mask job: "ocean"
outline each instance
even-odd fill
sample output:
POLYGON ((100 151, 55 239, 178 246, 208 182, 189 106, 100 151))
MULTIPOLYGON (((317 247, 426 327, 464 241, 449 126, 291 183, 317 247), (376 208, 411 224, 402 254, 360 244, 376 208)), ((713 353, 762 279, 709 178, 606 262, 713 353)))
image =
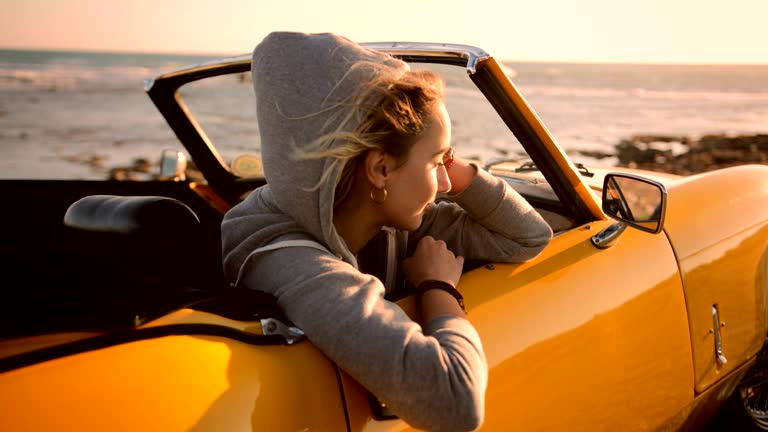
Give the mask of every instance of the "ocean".
MULTIPOLYGON (((214 56, 184 55, 0 50, 0 179, 99 179, 107 177, 112 167, 130 165, 138 159, 157 160, 162 149, 184 149, 143 90, 144 82, 153 76, 182 66, 212 60, 214 56)), ((515 83, 564 149, 579 163, 582 151, 612 152, 617 142, 635 135, 667 135, 696 138, 709 134, 748 135, 768 133, 768 65, 656 65, 532 63, 503 62, 515 83)), ((223 123, 216 131, 222 142, 235 141, 239 132, 223 123)), ((471 138, 475 125, 463 124, 462 135, 471 138)), ((487 156, 493 154, 492 144, 481 144, 489 148, 472 150, 487 156)), ((227 105, 224 99, 209 101, 211 108, 227 105)), ((605 165, 615 162, 608 158, 589 162, 605 165)))

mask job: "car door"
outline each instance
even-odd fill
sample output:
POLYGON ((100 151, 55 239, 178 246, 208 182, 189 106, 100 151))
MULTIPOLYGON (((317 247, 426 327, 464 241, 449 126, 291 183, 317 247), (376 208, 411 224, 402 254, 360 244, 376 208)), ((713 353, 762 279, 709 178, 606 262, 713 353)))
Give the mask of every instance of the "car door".
POLYGON ((465 275, 460 285, 471 305, 469 317, 480 333, 487 355, 490 371, 485 428, 501 431, 512 419, 525 430, 630 430, 655 429, 673 421, 677 413, 693 401, 691 353, 683 293, 673 253, 664 235, 652 235, 634 230, 627 230, 617 244, 607 249, 597 249, 591 242, 591 237, 612 222, 601 221, 578 227, 556 237, 540 257, 525 264, 493 264, 465 275))
MULTIPOLYGON (((530 262, 519 264, 490 263, 463 275, 459 285, 468 310, 468 318, 480 333, 489 366, 489 383, 486 395, 486 415, 482 430, 567 430, 571 431, 616 430, 651 430, 679 425, 684 419, 682 411, 693 402, 693 371, 685 305, 681 283, 671 248, 664 234, 656 235, 628 229, 612 248, 597 249, 590 238, 613 222, 597 221, 557 235, 541 255, 530 262)), ((403 431, 411 429, 401 420, 375 419, 364 393, 348 379, 345 385, 353 430, 376 430, 403 431)), ((407 311, 415 305, 408 299, 401 303, 407 311)))

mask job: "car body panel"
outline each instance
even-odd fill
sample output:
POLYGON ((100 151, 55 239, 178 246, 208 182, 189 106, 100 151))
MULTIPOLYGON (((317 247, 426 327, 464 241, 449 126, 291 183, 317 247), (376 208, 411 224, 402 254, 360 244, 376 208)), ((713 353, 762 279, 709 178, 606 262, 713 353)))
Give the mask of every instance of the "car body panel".
POLYGON ((762 347, 766 332, 766 259, 768 239, 768 226, 765 221, 768 216, 768 166, 741 166, 678 181, 669 188, 669 201, 665 230, 671 241, 680 264, 691 328, 691 336, 696 372, 696 391, 701 392, 753 355, 762 347), (715 304, 719 307, 724 354, 728 362, 723 365, 716 361, 712 309, 715 304))
MULTIPOLYGON (((468 310, 468 317, 480 334, 489 365, 489 385, 486 396, 485 430, 506 430, 512 418, 520 430, 649 430, 674 422, 680 409, 694 405, 693 368, 682 287, 670 247, 664 235, 653 236, 637 231, 627 232, 615 247, 600 251, 591 244, 591 236, 612 222, 600 221, 588 226, 582 226, 555 238, 549 247, 536 260, 521 264, 498 264, 479 268, 463 275, 459 285, 468 310), (611 271, 613 261, 630 263, 620 272, 611 271), (641 251, 650 258, 644 262, 633 257, 641 251)), ((359 430, 410 430, 406 424, 394 423, 387 429, 380 429, 379 422, 363 414, 355 423, 362 423, 359 430)), ((346 393, 349 406, 365 404, 354 400, 354 394, 365 398, 365 393, 346 393)), ((404 305, 404 310, 411 310, 413 305, 404 305)))
MULTIPOLYGON (((222 337, 185 335, 181 334, 117 344, 107 348, 75 354, 13 370, 0 375, 0 406, 4 407, 4 415, 0 417, 0 430, 159 430, 343 430, 347 428, 342 397, 334 365, 309 342, 289 346, 254 346, 222 337)), ((155 328, 184 323, 203 323, 245 328, 258 327, 258 323, 237 323, 199 312, 183 310, 148 325, 155 328)))
POLYGON ((486 425, 500 429, 512 418, 536 419, 523 428, 530 430, 584 430, 658 427, 674 416, 678 408, 692 402, 693 394, 689 386, 692 378, 691 359, 681 286, 671 249, 663 236, 651 236, 638 232, 627 232, 615 247, 598 251, 591 243, 591 236, 611 222, 605 221, 574 229, 556 238, 539 259, 522 265, 494 264, 495 270, 479 269, 461 281, 469 286, 463 291, 470 302, 470 318, 480 332, 490 367, 486 425), (632 258, 645 250, 650 260, 643 262, 632 258), (611 271, 614 262, 624 262, 621 272, 611 271), (632 392, 616 392, 622 388, 632 388, 632 392), (558 416, 551 415, 552 407, 557 407, 558 416), (494 294, 503 286, 504 295, 494 294))

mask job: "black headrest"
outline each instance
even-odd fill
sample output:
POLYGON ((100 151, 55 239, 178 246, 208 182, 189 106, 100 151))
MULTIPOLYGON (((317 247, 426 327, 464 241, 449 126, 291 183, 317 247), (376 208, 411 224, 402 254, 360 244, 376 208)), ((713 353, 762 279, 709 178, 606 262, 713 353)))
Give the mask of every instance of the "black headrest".
POLYGON ((133 196, 93 195, 83 198, 70 205, 64 217, 64 224, 69 227, 90 231, 120 233, 153 232, 163 230, 181 230, 200 226, 200 222, 196 214, 185 204, 175 199, 159 196, 133 196))

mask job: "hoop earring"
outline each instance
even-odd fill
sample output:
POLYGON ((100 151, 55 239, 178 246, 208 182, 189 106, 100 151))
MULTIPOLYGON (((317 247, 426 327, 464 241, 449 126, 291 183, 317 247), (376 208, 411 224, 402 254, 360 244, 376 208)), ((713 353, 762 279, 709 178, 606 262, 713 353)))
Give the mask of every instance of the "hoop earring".
POLYGON ((377 204, 383 204, 385 201, 387 197, 388 193, 385 187, 381 188, 378 188, 374 186, 371 190, 370 193, 370 199, 377 204), (377 193, 381 195, 380 199, 376 199, 378 198, 377 193))

